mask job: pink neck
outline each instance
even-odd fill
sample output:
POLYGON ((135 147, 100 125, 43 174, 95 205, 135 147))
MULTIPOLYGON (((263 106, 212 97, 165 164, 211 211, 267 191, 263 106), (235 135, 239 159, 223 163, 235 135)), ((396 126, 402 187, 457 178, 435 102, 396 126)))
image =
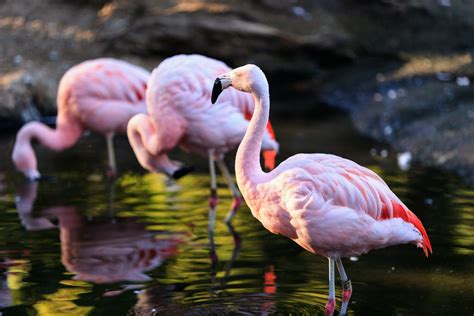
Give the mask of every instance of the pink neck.
POLYGON ((260 154, 263 136, 265 132, 269 116, 269 98, 268 85, 265 84, 262 91, 253 91, 252 93, 255 103, 255 109, 250 123, 243 139, 238 149, 236 157, 236 174, 237 182, 244 196, 252 193, 257 183, 264 181, 266 173, 263 172, 260 163, 260 154))
POLYGON ((34 138, 35 139, 44 146, 57 151, 62 150, 73 145, 81 135, 83 130, 81 126, 73 122, 70 124, 61 124, 57 129, 53 129, 39 122, 30 122, 20 129, 17 135, 17 139, 13 151, 13 158, 19 169, 23 171, 37 171, 37 161, 31 142, 34 138))
POLYGON ((27 143, 31 143, 31 140, 34 139, 38 140, 42 145, 49 148, 53 150, 59 151, 67 148, 73 145, 81 135, 83 129, 73 124, 61 127, 59 125, 57 129, 53 129, 41 123, 37 122, 31 122, 25 126, 22 130, 22 135, 27 143))

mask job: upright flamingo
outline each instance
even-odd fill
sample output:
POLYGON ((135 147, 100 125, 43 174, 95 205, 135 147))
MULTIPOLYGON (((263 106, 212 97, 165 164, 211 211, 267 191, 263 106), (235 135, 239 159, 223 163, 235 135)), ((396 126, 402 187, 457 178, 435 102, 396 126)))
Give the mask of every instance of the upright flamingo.
POLYGON ((380 177, 370 170, 351 161, 334 155, 322 154, 300 154, 290 157, 269 173, 262 172, 258 156, 269 115, 269 87, 264 73, 256 65, 246 65, 218 77, 215 82, 212 95, 213 104, 223 90, 232 86, 236 89, 251 93, 255 101, 255 111, 236 156, 236 175, 239 188, 253 215, 272 233, 285 235, 308 251, 327 257, 329 261, 329 295, 326 311, 327 315, 333 315, 335 306, 334 261, 338 268, 343 286, 341 314, 345 314, 352 291, 351 282, 344 270, 341 258, 366 253, 370 250, 398 244, 412 243, 423 249, 427 257, 432 250, 429 238, 420 220, 400 200, 380 177))
POLYGON ((18 133, 12 155, 13 161, 18 169, 30 180, 39 179, 40 174, 37 168, 37 160, 31 143, 34 138, 44 146, 57 151, 63 150, 74 145, 86 128, 106 136, 110 171, 115 174, 116 170, 115 157, 113 147, 113 137, 115 133, 125 133, 128 121, 133 115, 147 111, 144 98, 149 72, 139 67, 120 60, 109 58, 101 58, 83 62, 73 67, 65 73, 59 84, 57 99, 58 109, 56 130, 38 122, 31 122, 22 127, 18 133))
MULTIPOLYGON (((141 165, 150 172, 163 172, 172 177, 179 178, 190 170, 186 167, 178 166, 167 159, 167 153, 178 145, 186 151, 203 156, 208 156, 211 176, 210 225, 212 229, 217 201, 215 164, 216 162, 225 178, 234 198, 232 207, 226 218, 227 224, 231 221, 241 202, 241 197, 223 160, 225 153, 238 146, 247 128, 254 109, 253 99, 247 94, 231 88, 223 94, 218 107, 212 106, 210 101, 211 85, 217 75, 230 70, 223 62, 200 55, 177 55, 163 61, 151 74, 146 95, 148 114, 138 114, 129 121, 127 134, 132 147, 141 165)), ((268 168, 273 168, 278 144, 274 139, 274 134, 269 122, 262 134, 265 163, 268 168)))

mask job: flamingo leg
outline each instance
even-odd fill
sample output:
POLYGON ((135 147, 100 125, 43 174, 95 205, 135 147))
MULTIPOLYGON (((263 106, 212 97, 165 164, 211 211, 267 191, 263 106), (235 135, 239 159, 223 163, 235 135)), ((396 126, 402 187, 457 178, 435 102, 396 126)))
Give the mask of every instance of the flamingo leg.
POLYGON ((342 304, 340 314, 341 316, 347 314, 347 309, 351 295, 352 295, 352 287, 350 278, 348 278, 343 266, 342 261, 339 257, 337 260, 336 258, 336 264, 340 275, 342 286, 343 291, 342 296, 342 304))
POLYGON ((325 307, 326 313, 327 316, 332 316, 334 312, 335 308, 335 282, 334 265, 334 261, 336 261, 332 258, 328 258, 329 262, 329 292, 328 301, 325 307))
POLYGON ((106 136, 108 154, 108 158, 109 166, 108 175, 114 178, 117 174, 117 169, 115 156, 115 152, 113 142, 114 133, 108 133, 106 136))
POLYGON ((232 177, 225 163, 221 158, 216 161, 220 170, 224 177, 233 197, 233 201, 230 209, 225 218, 225 223, 230 224, 232 220, 238 211, 241 204, 242 200, 241 194, 234 182, 232 177))
POLYGON ((214 152, 213 150, 209 150, 209 158, 210 180, 210 187, 209 208, 210 206, 209 215, 209 230, 210 234, 213 234, 214 228, 216 208, 218 202, 217 191, 217 184, 215 164, 214 152))
POLYGON ((214 234, 214 228, 216 211, 216 207, 218 202, 217 193, 217 183, 215 165, 214 151, 209 149, 209 158, 210 180, 210 186, 209 209, 209 220, 208 225, 210 245, 210 250, 211 268, 212 272, 211 275, 212 281, 214 285, 217 272, 218 259, 217 254, 215 249, 214 234))

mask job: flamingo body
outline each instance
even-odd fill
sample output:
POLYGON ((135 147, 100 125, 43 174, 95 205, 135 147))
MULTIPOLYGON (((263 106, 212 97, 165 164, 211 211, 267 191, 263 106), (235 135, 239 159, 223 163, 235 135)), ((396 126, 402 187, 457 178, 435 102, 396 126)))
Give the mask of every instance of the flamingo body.
MULTIPOLYGON (((241 203, 241 196, 223 160, 225 153, 239 145, 249 124, 249 119, 254 111, 254 105, 252 97, 235 89, 227 89, 219 101, 219 106, 212 106, 210 99, 212 90, 211 85, 216 76, 230 70, 223 62, 200 55, 178 55, 164 60, 151 74, 146 93, 148 115, 140 114, 130 119, 127 132, 129 140, 139 162, 144 168, 152 172, 162 172, 176 179, 188 173, 190 168, 180 166, 168 160, 167 153, 178 145, 186 151, 202 156, 208 156, 211 179, 211 193, 209 201, 210 209, 210 230, 213 230, 215 211, 217 203, 217 188, 215 168, 216 162, 226 180, 234 200, 225 221, 230 223, 241 203)), ((265 165, 269 168, 273 168, 278 146, 271 125, 267 121, 265 130, 262 134, 265 165)))
POLYGON ((24 173, 29 178, 39 178, 36 156, 30 142, 35 139, 48 148, 58 151, 65 149, 74 145, 85 129, 91 130, 109 137, 116 133, 125 133, 128 121, 135 114, 145 112, 146 107, 144 98, 149 72, 141 68, 123 61, 110 58, 101 58, 83 62, 66 71, 59 84, 57 99, 58 109, 56 130, 38 122, 31 122, 22 127, 18 133, 12 155, 13 161, 18 169, 24 173))
MULTIPOLYGON (((129 124, 128 136, 137 156, 143 167, 151 171, 164 171, 171 174, 171 166, 160 169, 153 161, 160 160, 160 156, 164 155, 178 145, 186 151, 206 157, 211 149, 216 157, 221 157, 228 151, 237 147, 243 137, 249 123, 248 114, 253 112, 254 105, 251 96, 234 89, 229 89, 222 97, 219 108, 212 106, 209 100, 211 92, 211 85, 216 76, 231 69, 222 62, 199 55, 178 55, 164 60, 152 73, 148 84, 147 97, 148 115, 141 115, 132 119, 129 124)), ((263 149, 278 150, 278 145, 270 133, 271 126, 265 135, 263 149)))
POLYGON ((70 121, 73 117, 86 128, 98 133, 105 134, 113 132, 126 133, 127 124, 130 117, 140 112, 146 112, 145 91, 150 73, 146 70, 126 62, 110 58, 101 58, 84 62, 70 69, 63 77, 60 82, 58 92, 58 125, 70 121))
POLYGON ((400 200, 380 177, 372 171, 351 161, 334 155, 324 154, 298 154, 283 162, 269 174, 267 179, 255 185, 254 193, 247 194, 246 190, 242 191, 244 197, 249 204, 253 214, 271 232, 289 237, 307 250, 328 257, 342 257, 357 256, 371 250, 398 244, 413 243, 422 248, 427 256, 431 248, 428 236, 420 221, 400 200))
POLYGON ((269 173, 262 172, 258 155, 269 115, 270 104, 268 83, 263 72, 256 65, 247 65, 233 70, 216 78, 211 100, 215 102, 220 92, 231 86, 241 91, 252 93, 255 103, 255 110, 249 126, 237 152, 235 167, 238 185, 253 215, 272 233, 281 234, 293 240, 308 251, 327 257, 329 261, 329 298, 326 307, 326 315, 332 315, 335 308, 334 263, 337 264, 343 286, 341 314, 345 314, 352 291, 352 285, 343 267, 341 258, 365 253, 371 250, 398 244, 412 243, 422 248, 427 256, 432 250, 428 236, 421 222, 398 198, 381 178, 372 171, 351 161, 334 155, 322 154, 298 154, 287 159, 269 173))

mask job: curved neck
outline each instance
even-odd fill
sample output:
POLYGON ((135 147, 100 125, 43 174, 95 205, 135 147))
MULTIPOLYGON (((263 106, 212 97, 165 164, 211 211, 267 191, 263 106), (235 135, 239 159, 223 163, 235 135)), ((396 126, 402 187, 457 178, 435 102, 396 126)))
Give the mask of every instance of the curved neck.
POLYGON ((53 129, 41 123, 37 122, 31 122, 26 125, 22 129, 19 134, 19 138, 23 140, 24 143, 30 144, 32 139, 35 139, 44 146, 57 151, 65 149, 73 145, 81 135, 83 129, 72 124, 67 126, 60 126, 58 125, 57 129, 53 129))
POLYGON ((30 122, 21 128, 17 135, 15 144, 13 149, 12 158, 16 166, 20 171, 24 172, 27 177, 35 177, 39 176, 37 169, 37 161, 31 142, 35 138, 43 145, 54 150, 61 150, 71 146, 75 143, 82 133, 82 128, 76 124, 64 125, 58 126, 58 129, 54 130, 43 124, 38 122, 30 122))
POLYGON ((255 104, 255 109, 244 137, 238 149, 236 157, 236 166, 235 164, 237 182, 242 191, 246 191, 245 187, 252 187, 257 183, 262 181, 265 176, 260 164, 260 153, 262 144, 262 140, 264 135, 269 117, 269 96, 268 85, 267 88, 260 89, 261 91, 253 91, 252 93, 255 104))

